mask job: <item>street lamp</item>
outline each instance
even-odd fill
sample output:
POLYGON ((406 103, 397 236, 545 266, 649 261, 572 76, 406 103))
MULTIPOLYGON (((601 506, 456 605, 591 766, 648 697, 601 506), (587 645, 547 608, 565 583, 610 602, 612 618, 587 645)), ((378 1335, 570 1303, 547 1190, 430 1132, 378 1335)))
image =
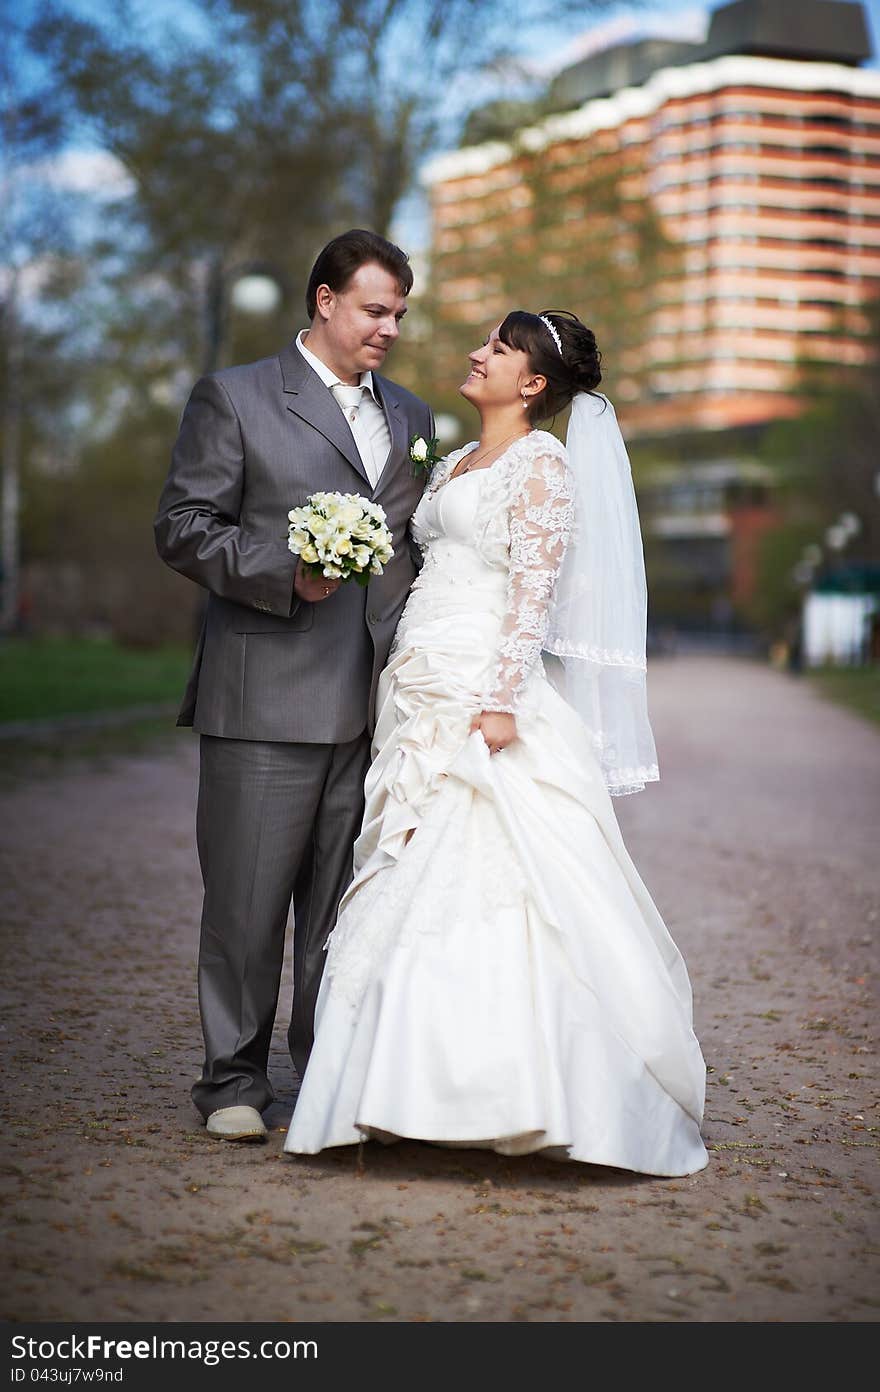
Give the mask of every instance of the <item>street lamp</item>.
POLYGON ((283 299, 282 287, 274 276, 261 272, 253 271, 242 275, 233 283, 230 298, 233 308, 243 313, 259 317, 271 315, 279 309, 283 299))
POLYGON ((438 413, 435 418, 435 435, 439 444, 448 445, 458 438, 460 431, 460 421, 450 413, 438 413))
POLYGON ((271 263, 256 260, 225 267, 220 256, 214 256, 208 267, 205 289, 205 333, 202 375, 213 373, 220 365, 227 324, 227 308, 229 304, 237 310, 255 316, 266 316, 275 312, 283 302, 287 288, 285 275, 271 263))
POLYGON ((847 546, 850 540, 860 532, 862 526, 860 518, 854 513, 850 511, 845 511, 838 518, 826 531, 825 540, 830 549, 840 552, 847 546))

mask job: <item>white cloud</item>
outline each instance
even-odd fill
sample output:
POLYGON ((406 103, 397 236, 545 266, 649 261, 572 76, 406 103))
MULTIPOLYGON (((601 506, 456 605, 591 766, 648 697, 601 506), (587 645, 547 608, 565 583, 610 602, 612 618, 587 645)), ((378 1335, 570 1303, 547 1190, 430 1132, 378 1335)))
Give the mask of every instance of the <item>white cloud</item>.
POLYGON ((537 76, 548 77, 594 54, 624 42, 632 42, 645 38, 659 38, 695 42, 703 42, 708 30, 709 14, 705 8, 692 6, 671 11, 663 4, 634 15, 624 15, 608 19, 591 27, 571 40, 561 48, 532 61, 529 68, 537 76))
POLYGON ((14 284, 17 301, 21 304, 38 300, 48 284, 57 272, 59 265, 58 259, 51 255, 43 255, 13 270, 9 265, 0 265, 0 293, 4 298, 9 295, 14 284))
POLYGON ((71 148, 62 152, 56 157, 31 167, 30 174, 54 188, 60 190, 106 197, 122 197, 130 195, 134 189, 134 183, 121 162, 108 151, 97 149, 81 149, 71 148))

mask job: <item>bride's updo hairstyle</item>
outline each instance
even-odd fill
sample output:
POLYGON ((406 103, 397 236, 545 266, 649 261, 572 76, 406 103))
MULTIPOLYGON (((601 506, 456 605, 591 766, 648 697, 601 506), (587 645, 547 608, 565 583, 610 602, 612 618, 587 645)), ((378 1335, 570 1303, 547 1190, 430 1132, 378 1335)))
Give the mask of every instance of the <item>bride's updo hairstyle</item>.
POLYGON ((595 336, 575 315, 566 311, 548 310, 539 315, 516 309, 507 315, 498 330, 499 337, 507 347, 526 352, 531 370, 545 377, 547 384, 544 390, 531 399, 528 415, 530 423, 550 418, 565 408, 579 391, 593 392, 601 381, 601 355, 597 347, 595 336), (561 354, 553 335, 544 320, 549 320, 558 335, 561 345, 561 354))

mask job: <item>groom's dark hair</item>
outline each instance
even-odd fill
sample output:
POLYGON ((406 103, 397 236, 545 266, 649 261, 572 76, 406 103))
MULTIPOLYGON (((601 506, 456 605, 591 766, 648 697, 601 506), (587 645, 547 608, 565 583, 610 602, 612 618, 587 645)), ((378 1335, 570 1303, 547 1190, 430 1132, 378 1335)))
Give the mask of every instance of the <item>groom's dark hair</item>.
POLYGON ((332 239, 319 254, 310 274, 306 294, 307 315, 310 321, 315 317, 317 289, 324 283, 335 292, 343 291, 359 268, 367 263, 377 263, 396 278, 402 294, 407 297, 412 287, 413 275, 407 254, 399 247, 378 234, 365 229, 352 229, 332 239))

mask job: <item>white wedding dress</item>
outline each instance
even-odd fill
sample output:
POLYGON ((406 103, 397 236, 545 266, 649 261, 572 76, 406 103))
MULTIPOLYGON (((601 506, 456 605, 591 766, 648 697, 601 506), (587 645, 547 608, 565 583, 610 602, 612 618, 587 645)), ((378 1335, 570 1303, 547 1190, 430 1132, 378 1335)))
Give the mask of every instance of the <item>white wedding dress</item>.
POLYGON ((315 1042, 284 1148, 300 1154, 374 1138, 414 1138, 517 1155, 532 1152, 670 1177, 698 1171, 708 1161, 700 1134, 706 1070, 692 1027, 691 991, 685 965, 624 846, 588 730, 551 683, 540 648, 572 513, 564 446, 546 432, 533 431, 489 467, 447 479, 462 450, 439 463, 412 521, 425 560, 406 604, 381 681, 363 827, 355 848, 355 877, 339 908, 317 1006, 315 1042), (495 756, 469 724, 481 709, 514 710, 518 738, 495 756))

